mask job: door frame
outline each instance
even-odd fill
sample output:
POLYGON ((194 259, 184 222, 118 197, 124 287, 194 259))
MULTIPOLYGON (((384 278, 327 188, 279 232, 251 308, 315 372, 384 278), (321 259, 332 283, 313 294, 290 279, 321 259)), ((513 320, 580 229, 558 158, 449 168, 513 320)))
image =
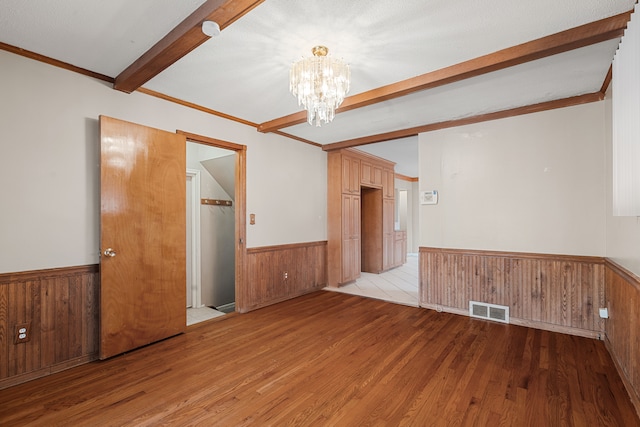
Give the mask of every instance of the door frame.
POLYGON ((202 306, 201 297, 201 248, 200 203, 200 171, 196 169, 191 169, 187 168, 186 173, 187 178, 191 178, 192 183, 191 188, 191 247, 189 248, 191 257, 191 265, 186 266, 191 272, 192 283, 190 291, 191 295, 193 308, 199 308, 202 306))
POLYGON ((176 130, 177 133, 185 136, 187 141, 225 149, 235 152, 235 308, 236 312, 244 313, 248 311, 248 300, 249 290, 246 281, 246 154, 247 146, 192 133, 181 130, 176 130))

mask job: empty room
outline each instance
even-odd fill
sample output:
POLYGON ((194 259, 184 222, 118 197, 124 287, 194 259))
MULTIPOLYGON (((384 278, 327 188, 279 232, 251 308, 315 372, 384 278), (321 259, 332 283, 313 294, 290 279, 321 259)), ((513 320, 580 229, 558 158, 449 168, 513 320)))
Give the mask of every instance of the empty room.
POLYGON ((640 426, 640 72, 640 21, 635 0, 457 1, 126 0, 57 2, 5 0, 0 9, 0 426, 248 425, 640 426))

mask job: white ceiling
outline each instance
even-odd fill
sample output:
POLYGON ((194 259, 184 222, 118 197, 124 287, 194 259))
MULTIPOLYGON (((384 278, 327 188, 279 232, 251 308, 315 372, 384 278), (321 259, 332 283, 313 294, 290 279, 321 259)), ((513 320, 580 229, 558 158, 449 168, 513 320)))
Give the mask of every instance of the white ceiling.
MULTIPOLYGON (((548 0, 526 1, 500 0, 315 0, 267 0, 145 84, 146 88, 257 124, 300 111, 295 98, 288 92, 288 73, 291 63, 304 56, 311 56, 310 49, 319 43, 329 47, 330 54, 342 58, 351 65, 352 74, 351 95, 410 78, 631 10, 636 0, 548 0)), ((318 128, 305 123, 282 129, 286 133, 321 144, 325 144, 580 95, 598 91, 602 85, 619 41, 611 40, 339 114, 333 122, 318 128)), ((1 0, 0 5, 0 42, 21 48, 114 78, 202 4, 205 0, 64 0, 1 0)), ((417 138, 411 137, 399 141, 379 143, 363 149, 397 162, 398 173, 417 177, 417 138)))

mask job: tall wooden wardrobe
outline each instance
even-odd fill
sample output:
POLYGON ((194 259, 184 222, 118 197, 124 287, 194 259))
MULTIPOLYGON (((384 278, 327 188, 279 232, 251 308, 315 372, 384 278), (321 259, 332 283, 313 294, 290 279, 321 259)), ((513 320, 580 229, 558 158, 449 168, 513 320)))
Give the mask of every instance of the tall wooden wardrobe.
POLYGON ((394 253, 398 245, 394 228, 395 200, 394 177, 394 163, 355 149, 343 149, 328 152, 328 284, 335 287, 356 280, 362 271, 379 273, 404 263, 403 255, 394 253))

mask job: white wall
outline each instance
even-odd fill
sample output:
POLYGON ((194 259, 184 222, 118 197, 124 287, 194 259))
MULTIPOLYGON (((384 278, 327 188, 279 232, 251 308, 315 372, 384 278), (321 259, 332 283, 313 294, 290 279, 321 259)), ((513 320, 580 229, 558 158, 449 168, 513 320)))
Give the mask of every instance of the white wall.
POLYGON ((419 219, 418 188, 418 182, 411 182, 395 178, 395 186, 396 190, 407 190, 407 222, 406 226, 407 236, 407 251, 410 253, 418 253, 419 232, 418 219, 419 219))
POLYGON ((420 246, 599 256, 605 256, 605 145, 604 102, 594 103, 421 134, 419 138, 420 190, 439 190, 439 204, 420 206, 420 246))
POLYGON ((250 127, 138 93, 126 94, 114 90, 106 83, 0 50, 0 128, 2 132, 0 147, 0 273, 98 263, 99 235, 99 187, 98 176, 99 148, 98 115, 105 115, 169 131, 179 129, 240 144, 247 145, 247 213, 257 213, 256 226, 247 226, 247 247, 326 240, 326 154, 318 148, 276 135, 263 135, 250 127))
POLYGON ((613 207, 612 190, 613 186, 612 155, 612 114, 611 90, 608 90, 605 102, 606 136, 606 154, 607 180, 606 187, 607 191, 606 204, 606 256, 640 277, 640 217, 625 217, 613 216, 613 207))

